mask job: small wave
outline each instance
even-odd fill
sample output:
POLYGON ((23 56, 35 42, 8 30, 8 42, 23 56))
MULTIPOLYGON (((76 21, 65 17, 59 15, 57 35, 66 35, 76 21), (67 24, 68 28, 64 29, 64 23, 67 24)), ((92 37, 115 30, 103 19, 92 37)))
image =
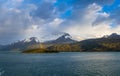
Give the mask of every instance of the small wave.
POLYGON ((1 68, 0 69, 0 76, 2 76, 3 75, 5 71, 1 68))

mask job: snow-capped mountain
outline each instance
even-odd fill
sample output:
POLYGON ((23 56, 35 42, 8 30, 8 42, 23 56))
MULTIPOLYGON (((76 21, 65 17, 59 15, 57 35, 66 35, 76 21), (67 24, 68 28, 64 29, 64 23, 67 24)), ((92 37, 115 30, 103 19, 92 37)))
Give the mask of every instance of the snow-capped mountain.
POLYGON ((113 33, 110 35, 106 35, 102 37, 105 38, 109 38, 116 39, 120 39, 120 35, 117 34, 117 33, 113 33))
MULTIPOLYGON (((11 44, 5 45, 0 48, 0 50, 9 50, 7 51, 12 50, 23 51, 27 49, 40 48, 40 43, 41 39, 40 41, 37 37, 30 37, 32 38, 27 38, 23 40, 15 42, 11 44)), ((52 40, 49 40, 49 36, 47 37, 49 41, 43 42, 43 44, 58 44, 69 43, 73 43, 77 41, 73 40, 71 36, 67 33, 62 33, 60 34, 56 34, 56 39, 52 40)))
POLYGON ((63 35, 58 38, 54 40, 43 42, 46 44, 55 44, 68 43, 72 43, 76 42, 76 41, 72 39, 72 38, 68 33, 64 33, 63 35))
POLYGON ((5 45, 1 48, 0 49, 1 50, 15 50, 19 51, 31 48, 35 47, 35 48, 40 46, 38 46, 39 43, 40 45, 40 43, 37 37, 32 37, 30 38, 29 38, 19 41, 6 45, 5 45), (36 45, 37 45, 37 46, 36 46, 36 45))
POLYGON ((54 32, 46 34, 44 36, 40 37, 40 41, 43 42, 54 40, 60 37, 66 33, 63 32, 54 32))
POLYGON ((117 34, 117 33, 113 33, 109 36, 107 37, 110 38, 119 38, 120 40, 120 35, 117 34))
POLYGON ((27 42, 32 42, 39 43, 40 42, 38 38, 36 37, 30 37, 32 38, 28 38, 22 41, 25 43, 25 42, 29 43, 27 42))

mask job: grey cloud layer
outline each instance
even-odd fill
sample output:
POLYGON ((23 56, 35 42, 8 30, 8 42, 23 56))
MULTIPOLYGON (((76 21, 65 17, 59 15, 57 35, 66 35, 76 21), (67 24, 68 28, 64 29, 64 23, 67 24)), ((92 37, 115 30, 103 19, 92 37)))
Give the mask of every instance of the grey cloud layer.
MULTIPOLYGON (((33 36, 37 36, 39 37, 46 34, 51 33, 57 30, 61 31, 61 32, 70 27, 74 27, 75 24, 76 26, 77 27, 84 26, 88 25, 89 26, 88 24, 85 25, 85 15, 87 15, 89 13, 87 9, 88 9, 89 5, 93 4, 94 3, 100 6, 109 5, 113 3, 113 0, 75 0, 50 0, 52 1, 46 0, 1 0, 0 3, 0 12, 1 10, 0 17, 0 43, 9 43, 15 41, 13 40, 18 40, 23 38, 33 36), (60 18, 60 15, 64 13, 64 12, 69 9, 71 9, 72 13, 70 17, 64 19, 60 18), (36 1, 38 2, 35 2, 36 1)), ((95 24, 103 22, 103 18, 106 22, 108 19, 108 17, 102 16, 97 16, 91 24, 94 22, 95 24)), ((117 15, 118 15, 120 11, 115 11, 114 14, 111 14, 110 19, 115 19, 116 22, 118 22, 119 18, 117 15)), ((94 11, 95 9, 95 13, 92 14, 94 14, 98 12, 100 10, 96 11, 99 7, 97 8, 90 8, 94 11)), ((65 32, 67 32, 66 30, 65 32)), ((74 33, 76 33, 75 31, 74 33)))

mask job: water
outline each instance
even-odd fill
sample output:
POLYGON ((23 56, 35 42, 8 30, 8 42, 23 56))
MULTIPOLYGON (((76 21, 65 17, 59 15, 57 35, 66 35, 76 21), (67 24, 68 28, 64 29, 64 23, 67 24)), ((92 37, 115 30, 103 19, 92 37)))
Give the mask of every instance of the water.
POLYGON ((120 76, 120 53, 118 52, 93 52, 95 53, 87 52, 88 53, 82 52, 74 52, 70 53, 66 52, 67 53, 62 53, 44 54, 26 54, 2 52, 0 54, 0 76, 120 76))

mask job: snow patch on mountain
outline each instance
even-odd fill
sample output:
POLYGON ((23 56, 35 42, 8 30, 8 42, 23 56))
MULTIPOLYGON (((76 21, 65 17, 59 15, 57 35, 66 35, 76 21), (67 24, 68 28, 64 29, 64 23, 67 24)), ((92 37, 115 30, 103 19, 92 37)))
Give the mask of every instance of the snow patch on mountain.
POLYGON ((30 38, 28 38, 23 41, 24 42, 30 42, 31 41, 30 38))
POLYGON ((40 38, 40 41, 43 42, 47 41, 54 40, 64 35, 66 33, 60 32, 58 33, 54 33, 48 34, 40 38))
POLYGON ((40 42, 38 38, 36 37, 30 37, 32 38, 28 38, 24 40, 22 41, 24 42, 32 42, 30 41, 40 42))

